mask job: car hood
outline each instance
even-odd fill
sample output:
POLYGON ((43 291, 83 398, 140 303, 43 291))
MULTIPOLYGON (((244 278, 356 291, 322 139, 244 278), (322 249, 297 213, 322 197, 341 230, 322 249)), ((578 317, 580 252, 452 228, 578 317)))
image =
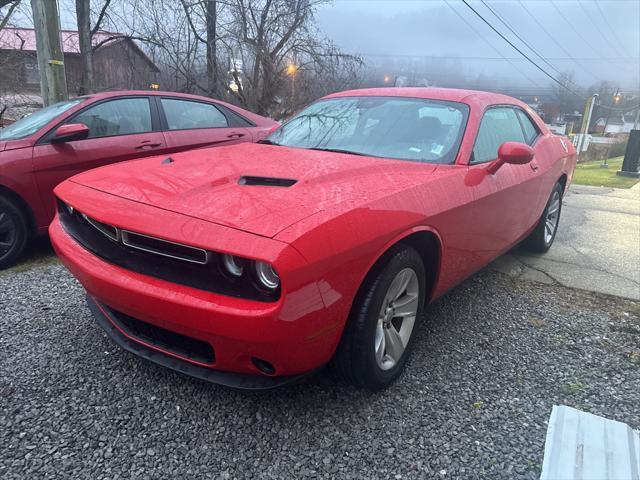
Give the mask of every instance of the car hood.
POLYGON ((77 175, 70 181, 104 192, 134 201, 271 238, 284 229, 309 216, 343 202, 351 202, 355 207, 362 206, 372 200, 415 185, 423 175, 428 175, 436 166, 411 162, 258 144, 242 144, 233 146, 202 149, 165 156, 148 158, 100 168, 77 175))

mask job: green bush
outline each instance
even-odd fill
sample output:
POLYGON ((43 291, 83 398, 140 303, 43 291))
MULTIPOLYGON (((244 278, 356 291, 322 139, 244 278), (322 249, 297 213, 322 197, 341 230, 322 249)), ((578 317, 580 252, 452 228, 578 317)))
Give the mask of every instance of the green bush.
POLYGON ((608 158, 612 158, 617 157, 624 156, 626 150, 627 142, 626 140, 621 142, 613 144, 611 146, 608 153, 608 158))

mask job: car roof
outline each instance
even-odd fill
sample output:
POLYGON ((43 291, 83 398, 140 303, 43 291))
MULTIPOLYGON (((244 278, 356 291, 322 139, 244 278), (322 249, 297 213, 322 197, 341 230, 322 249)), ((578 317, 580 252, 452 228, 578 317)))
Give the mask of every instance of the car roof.
POLYGON ((502 104, 511 104, 520 106, 524 106, 524 103, 512 97, 498 93, 464 89, 429 87, 388 87, 384 88, 378 88, 358 89, 339 92, 325 96, 324 98, 332 98, 356 96, 366 96, 399 97, 429 99, 459 102, 479 105, 502 104))
POLYGON ((219 100, 202 96, 184 93, 154 90, 111 90, 92 94, 79 97, 82 98, 87 98, 98 99, 114 97, 147 95, 172 96, 195 99, 206 101, 214 101, 219 102, 219 100))
POLYGON ((236 113, 256 124, 264 126, 264 122, 271 123, 276 123, 267 117, 256 114, 243 108, 218 99, 203 96, 177 92, 154 90, 114 90, 85 95, 77 98, 85 98, 94 101, 110 98, 132 96, 155 96, 172 97, 195 100, 205 102, 214 102, 230 109, 236 113))

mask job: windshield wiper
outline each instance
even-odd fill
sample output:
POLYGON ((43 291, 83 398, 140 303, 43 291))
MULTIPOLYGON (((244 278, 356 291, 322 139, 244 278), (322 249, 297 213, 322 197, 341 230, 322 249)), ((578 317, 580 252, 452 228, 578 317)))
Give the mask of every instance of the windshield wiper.
POLYGON ((308 148, 311 150, 323 151, 330 152, 348 154, 362 156, 372 156, 370 155, 365 153, 348 150, 335 148, 310 147, 308 148))
POLYGON ((256 143, 262 144, 279 146, 280 144, 271 140, 267 139, 264 139, 260 140, 256 143))

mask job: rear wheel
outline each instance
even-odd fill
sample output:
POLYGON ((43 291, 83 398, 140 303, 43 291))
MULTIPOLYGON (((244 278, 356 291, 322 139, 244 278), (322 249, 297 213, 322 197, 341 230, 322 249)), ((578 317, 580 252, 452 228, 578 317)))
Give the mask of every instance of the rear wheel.
POLYGON ((523 245, 528 249, 534 252, 540 253, 544 253, 549 250, 554 241, 559 223, 562 205, 563 186, 558 182, 556 182, 538 224, 528 237, 523 241, 523 245))
POLYGON ((334 361, 339 374, 349 383, 372 390, 378 390, 385 387, 398 378, 403 369, 414 343, 416 324, 422 313, 425 293, 425 272, 421 257, 412 247, 398 246, 386 254, 381 261, 381 266, 366 280, 354 305, 334 361))
POLYGON ((0 270, 13 265, 23 252, 28 240, 28 226, 26 218, 20 209, 12 202, 6 198, 0 196, 0 270))

